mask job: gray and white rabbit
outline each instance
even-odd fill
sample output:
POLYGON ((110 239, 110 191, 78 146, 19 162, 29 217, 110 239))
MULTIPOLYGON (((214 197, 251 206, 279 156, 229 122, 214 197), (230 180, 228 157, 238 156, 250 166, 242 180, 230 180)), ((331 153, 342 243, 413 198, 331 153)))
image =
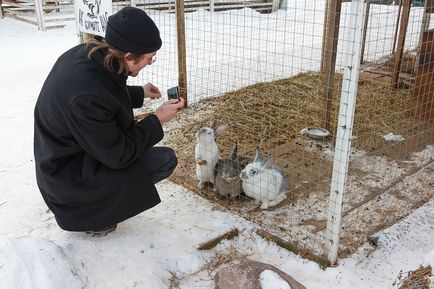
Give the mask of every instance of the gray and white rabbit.
POLYGON ((222 124, 217 127, 214 121, 211 127, 204 127, 199 130, 196 134, 197 143, 195 149, 196 172, 196 176, 198 181, 198 185, 199 189, 204 188, 206 182, 213 183, 213 190, 215 190, 215 168, 218 161, 220 157, 218 147, 215 141, 215 138, 226 130, 229 124, 222 124))
POLYGON ((245 167, 246 157, 237 157, 237 143, 233 143, 231 149, 231 151, 226 159, 220 159, 217 164, 216 169, 216 176, 215 181, 216 191, 222 196, 230 198, 234 198, 240 195, 242 191, 242 185, 240 177, 241 170, 245 167))
POLYGON ((242 186, 245 194, 250 197, 255 199, 255 203, 261 204, 260 209, 266 209, 276 205, 285 199, 288 187, 288 182, 286 176, 278 166, 274 162, 276 158, 270 158, 267 160, 263 160, 259 149, 257 147, 254 162, 249 164, 241 171, 240 176, 242 180, 242 186))

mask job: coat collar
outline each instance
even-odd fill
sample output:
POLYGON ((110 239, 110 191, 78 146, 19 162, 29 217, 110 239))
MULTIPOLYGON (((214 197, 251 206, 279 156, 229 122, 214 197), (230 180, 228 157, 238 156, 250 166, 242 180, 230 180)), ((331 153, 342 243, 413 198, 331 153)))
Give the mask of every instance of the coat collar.
MULTIPOLYGON (((109 71, 104 65, 104 58, 107 52, 107 50, 103 50, 101 49, 92 54, 91 58, 94 63, 96 63, 105 76, 111 80, 109 84, 114 85, 119 89, 123 90, 126 86, 127 76, 122 75, 118 74, 115 72, 109 71)), ((91 47, 86 47, 87 52, 89 52, 90 48, 91 47)))

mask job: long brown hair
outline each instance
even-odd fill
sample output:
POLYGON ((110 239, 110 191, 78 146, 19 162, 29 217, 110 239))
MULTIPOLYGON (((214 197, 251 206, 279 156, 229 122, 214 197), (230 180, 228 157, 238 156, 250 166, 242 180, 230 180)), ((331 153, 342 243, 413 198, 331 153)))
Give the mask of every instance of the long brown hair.
MULTIPOLYGON (((115 48, 111 46, 106 42, 104 38, 99 36, 95 36, 87 41, 86 45, 91 48, 88 53, 88 58, 91 59, 91 57, 96 51, 101 50, 106 50, 107 52, 104 58, 103 64, 105 68, 112 72, 116 72, 118 74, 122 74, 127 76, 129 72, 128 71, 127 66, 124 60, 126 53, 115 48)), ((137 60, 144 55, 132 53, 131 60, 137 60)))

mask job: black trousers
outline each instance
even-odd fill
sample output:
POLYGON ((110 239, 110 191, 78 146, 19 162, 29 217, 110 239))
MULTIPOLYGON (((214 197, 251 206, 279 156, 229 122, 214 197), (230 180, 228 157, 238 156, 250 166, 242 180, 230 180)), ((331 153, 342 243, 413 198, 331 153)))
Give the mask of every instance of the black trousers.
POLYGON ((167 178, 172 174, 176 167, 178 163, 175 151, 168 147, 153 147, 144 154, 141 158, 145 165, 153 180, 154 184, 159 182, 167 178))

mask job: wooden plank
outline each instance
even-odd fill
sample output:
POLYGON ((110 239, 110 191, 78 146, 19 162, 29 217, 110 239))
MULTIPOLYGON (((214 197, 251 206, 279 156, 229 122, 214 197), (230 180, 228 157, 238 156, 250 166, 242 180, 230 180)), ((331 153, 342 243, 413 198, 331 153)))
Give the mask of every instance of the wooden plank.
POLYGON ((327 22, 325 50, 323 62, 325 67, 323 71, 325 78, 321 122, 321 126, 330 131, 330 117, 333 98, 336 61, 337 50, 339 34, 340 18, 342 2, 341 0, 330 0, 328 10, 329 12, 327 18, 329 21, 327 22))
POLYGON ((44 5, 43 8, 45 10, 62 9, 73 11, 74 11, 74 6, 70 4, 66 5, 44 5), (67 9, 68 8, 70 9, 67 9))
POLYGON ((394 88, 398 88, 398 81, 402 60, 404 50, 405 40, 408 24, 410 12, 411 5, 411 1, 409 0, 403 0, 403 11, 400 26, 400 30, 397 48, 397 50, 395 53, 395 60, 393 73, 392 80, 392 84, 394 88))
MULTIPOLYGON (((214 9, 234 9, 251 8, 272 8, 272 3, 256 3, 254 4, 236 4, 218 5, 214 5, 214 9)), ((204 8, 209 9, 209 6, 190 6, 185 8, 185 9, 194 8, 204 8)))
MULTIPOLYGON (((390 72, 378 69, 374 67, 370 67, 367 69, 363 70, 363 72, 375 74, 391 77, 392 76, 392 72, 390 72)), ((400 78, 405 80, 411 83, 412 82, 414 82, 415 78, 414 76, 407 74, 404 74, 400 75, 400 78)))
POLYGON ((19 15, 15 15, 10 13, 5 13, 5 16, 21 21, 29 24, 36 25, 37 25, 37 23, 36 18, 34 21, 32 20, 21 17, 19 15))
POLYGON ((47 30, 56 29, 63 28, 68 24, 70 23, 57 23, 55 24, 47 24, 46 27, 47 30))
POLYGON ((420 53, 419 62, 413 94, 412 104, 414 116, 424 121, 434 121, 434 29, 432 29, 424 32, 420 53))
MULTIPOLYGON (((265 2, 255 1, 218 1, 220 2, 215 2, 215 5, 237 4, 242 4, 246 5, 253 4, 267 3, 272 4, 272 1, 265 2)), ((184 1, 184 7, 191 5, 195 5, 197 4, 203 6, 209 6, 209 1, 200 1, 194 0, 196 1, 184 1)), ((138 3, 135 5, 139 6, 143 6, 147 7, 155 5, 166 5, 166 6, 170 3, 167 1, 160 1, 162 2, 142 3, 138 3)), ((117 2, 115 3, 119 3, 121 2, 117 2)), ((124 3, 127 4, 129 3, 124 3)))
POLYGON ((46 15, 45 20, 46 24, 56 22, 68 22, 75 21, 75 15, 55 15, 47 17, 46 15))
POLYGON ((27 7, 12 7, 6 8, 10 11, 16 11, 33 12, 35 11, 35 7, 33 6, 29 6, 27 7))
POLYGON ((34 4, 32 3, 20 3, 5 1, 3 0, 3 4, 8 5, 12 7, 24 7, 22 8, 30 7, 34 7, 34 4))
MULTIPOLYGON (((272 7, 272 2, 257 3, 253 2, 221 2, 213 4, 216 7, 225 7, 223 8, 232 7, 242 7, 240 8, 249 7, 272 7)), ((192 2, 184 5, 184 11, 188 8, 195 7, 200 8, 204 7, 205 8, 209 8, 209 2, 207 1, 200 1, 196 2, 192 2)), ((164 8, 164 9, 168 7, 168 3, 159 3, 157 4, 151 3, 143 5, 145 9, 153 9, 164 8)))

